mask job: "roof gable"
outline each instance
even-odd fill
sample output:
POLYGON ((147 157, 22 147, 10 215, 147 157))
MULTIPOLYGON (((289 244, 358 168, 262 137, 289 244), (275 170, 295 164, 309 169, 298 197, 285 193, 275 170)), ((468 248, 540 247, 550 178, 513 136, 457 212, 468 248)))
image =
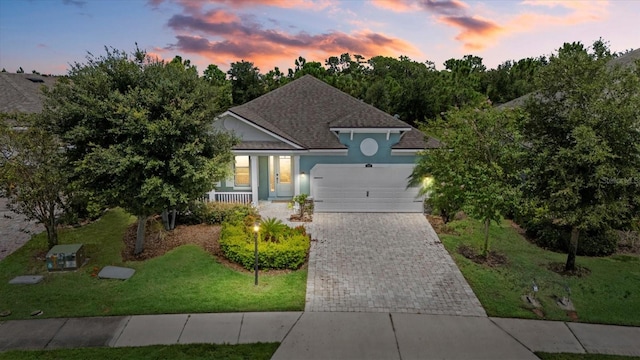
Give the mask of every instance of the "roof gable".
POLYGON ((344 149, 345 147, 330 129, 335 128, 364 128, 407 129, 417 132, 420 136, 412 137, 411 146, 416 145, 415 149, 425 148, 424 135, 406 123, 380 110, 341 91, 310 75, 306 75, 264 95, 242 105, 231 108, 229 111, 261 127, 290 141, 309 149, 344 149))

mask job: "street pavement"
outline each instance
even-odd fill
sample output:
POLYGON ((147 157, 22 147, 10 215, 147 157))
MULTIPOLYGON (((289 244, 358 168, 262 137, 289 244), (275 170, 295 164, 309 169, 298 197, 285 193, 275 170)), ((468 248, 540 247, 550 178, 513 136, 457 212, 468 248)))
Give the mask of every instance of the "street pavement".
POLYGON ((269 312, 259 313, 176 314, 111 317, 63 318, 0 321, 0 351, 15 349, 39 349, 140 346, 201 343, 228 344, 267 342, 281 342, 272 359, 537 359, 533 351, 608 354, 640 356, 640 328, 582 323, 466 316, 412 314, 402 313, 330 312, 269 312))

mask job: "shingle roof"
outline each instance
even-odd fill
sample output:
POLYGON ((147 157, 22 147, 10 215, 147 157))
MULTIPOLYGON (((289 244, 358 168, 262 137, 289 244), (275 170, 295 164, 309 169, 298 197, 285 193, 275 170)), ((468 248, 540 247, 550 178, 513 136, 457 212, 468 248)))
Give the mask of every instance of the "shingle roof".
POLYGON ((51 87, 55 84, 57 77, 51 77, 32 74, 0 73, 0 112, 7 113, 19 112, 24 113, 36 113, 42 111, 43 101, 42 93, 41 89, 43 85, 51 87))
POLYGON ((424 139, 424 134, 402 121, 321 81, 310 75, 306 75, 264 95, 242 105, 231 108, 229 111, 263 128, 307 149, 344 149, 345 147, 330 130, 330 128, 385 128, 411 129, 394 148, 423 149, 429 145, 424 139))

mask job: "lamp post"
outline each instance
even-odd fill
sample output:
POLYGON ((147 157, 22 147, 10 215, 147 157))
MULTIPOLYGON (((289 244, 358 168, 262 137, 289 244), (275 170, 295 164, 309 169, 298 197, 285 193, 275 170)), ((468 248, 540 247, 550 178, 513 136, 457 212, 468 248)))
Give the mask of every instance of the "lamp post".
POLYGON ((260 226, 259 222, 256 221, 253 226, 253 230, 255 234, 254 239, 254 252, 255 258, 254 262, 255 280, 255 284, 257 287, 258 283, 258 238, 260 226))

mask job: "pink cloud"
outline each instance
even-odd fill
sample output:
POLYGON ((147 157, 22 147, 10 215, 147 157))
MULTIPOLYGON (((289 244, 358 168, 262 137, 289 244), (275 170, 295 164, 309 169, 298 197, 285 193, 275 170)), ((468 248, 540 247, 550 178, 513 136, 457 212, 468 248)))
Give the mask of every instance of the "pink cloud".
POLYGON ((349 33, 334 30, 316 34, 310 34, 306 32, 288 32, 283 30, 266 28, 252 18, 240 16, 220 8, 206 11, 202 8, 195 11, 192 6, 183 13, 172 16, 167 22, 167 26, 176 32, 176 42, 167 46, 164 50, 198 55, 214 61, 219 64, 228 64, 230 59, 237 61, 242 59, 253 62, 262 69, 270 68, 284 60, 291 61, 302 54, 311 53, 324 58, 346 52, 362 55, 368 57, 379 55, 397 56, 402 54, 409 55, 416 55, 420 52, 408 42, 384 34, 366 30, 356 31, 349 33))

